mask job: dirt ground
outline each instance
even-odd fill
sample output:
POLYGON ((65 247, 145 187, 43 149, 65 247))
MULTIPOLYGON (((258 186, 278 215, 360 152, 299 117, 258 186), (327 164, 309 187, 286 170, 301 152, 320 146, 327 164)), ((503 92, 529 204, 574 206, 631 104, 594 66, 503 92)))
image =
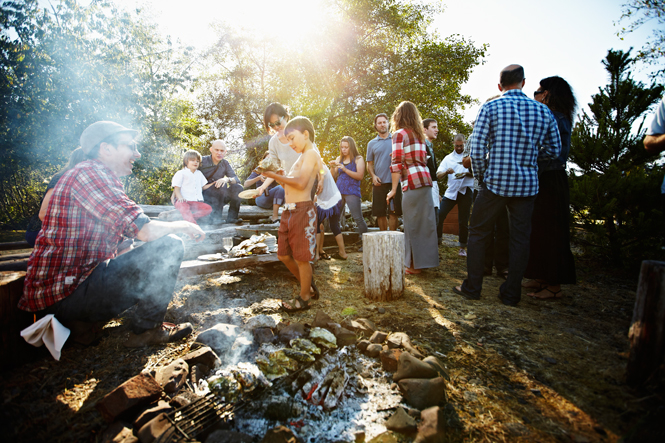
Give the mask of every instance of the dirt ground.
MULTIPOLYGON (((632 314, 637 278, 630 279, 599 268, 597 263, 577 259, 578 285, 564 286, 565 298, 550 302, 529 299, 524 289, 522 301, 517 308, 504 306, 496 297, 502 278, 485 277, 482 300, 465 301, 450 290, 465 277, 465 259, 457 255, 457 247, 440 246, 440 267, 416 276, 407 276, 403 297, 390 303, 374 303, 364 297, 362 254, 350 249, 349 260, 320 261, 315 267, 315 277, 322 296, 311 311, 283 317, 287 320, 310 323, 319 308, 340 322, 348 312, 372 320, 385 332, 405 331, 424 353, 440 357, 449 372, 448 399, 459 422, 448 430, 448 442, 515 441, 634 442, 665 441, 665 405, 662 381, 640 389, 630 389, 623 381, 629 347, 627 336, 632 314)), ((95 442, 106 425, 94 408, 96 401, 141 370, 170 363, 174 359, 187 353, 194 338, 171 345, 130 350, 121 346, 128 332, 121 319, 108 323, 100 342, 92 346, 67 345, 58 363, 42 348, 37 360, 0 374, 2 397, 0 424, 4 441, 25 442, 45 441, 64 442, 95 442)), ((282 264, 239 271, 213 274, 180 281, 166 320, 191 321, 199 332, 217 323, 264 313, 275 313, 279 299, 291 298, 298 286, 282 264)))

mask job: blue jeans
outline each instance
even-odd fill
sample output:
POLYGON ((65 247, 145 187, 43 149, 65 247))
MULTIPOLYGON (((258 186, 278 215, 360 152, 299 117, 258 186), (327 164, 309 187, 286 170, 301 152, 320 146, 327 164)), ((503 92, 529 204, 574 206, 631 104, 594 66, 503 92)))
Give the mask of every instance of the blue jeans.
POLYGON ((480 297, 482 288, 485 254, 489 238, 493 233, 495 224, 500 213, 508 208, 510 223, 509 258, 509 272, 507 280, 500 286, 500 296, 506 303, 515 304, 521 300, 521 282, 528 263, 530 234, 531 230, 531 219, 536 196, 522 197, 502 197, 491 192, 483 184, 481 186, 471 219, 467 256, 467 269, 468 275, 462 285, 462 290, 470 295, 480 297))
POLYGON ((284 190, 281 185, 279 185, 267 190, 267 195, 263 194, 255 198, 256 206, 266 209, 273 209, 273 205, 282 205, 285 200, 285 194, 284 190))
POLYGON ((131 330, 137 334, 161 325, 172 297, 184 253, 184 242, 176 235, 168 235, 145 244, 115 258, 106 260, 98 264, 91 274, 67 297, 42 311, 46 314, 52 313, 62 322, 78 321, 91 322, 110 320, 136 304, 132 315, 131 330))

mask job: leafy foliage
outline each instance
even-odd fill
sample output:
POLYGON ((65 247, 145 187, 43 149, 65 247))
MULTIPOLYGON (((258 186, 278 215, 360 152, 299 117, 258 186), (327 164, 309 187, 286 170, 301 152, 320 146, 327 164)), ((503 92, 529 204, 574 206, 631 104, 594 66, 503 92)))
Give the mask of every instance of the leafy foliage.
POLYGON ((177 162, 181 145, 205 131, 201 124, 192 124, 192 108, 172 100, 174 95, 191 81, 187 74, 192 51, 175 47, 170 41, 163 41, 152 26, 139 18, 118 10, 113 4, 105 1, 96 1, 84 8, 72 0, 63 0, 50 11, 40 9, 38 0, 26 0, 19 2, 6 1, 2 4, 0 43, 0 177, 0 224, 14 223, 35 213, 44 188, 41 183, 65 164, 71 151, 77 147, 80 134, 89 124, 99 120, 111 120, 141 130, 143 137, 141 149, 143 157, 137 164, 135 176, 127 181, 128 192, 139 201, 154 202, 164 191, 151 189, 153 179, 162 179, 165 169, 177 162))
POLYGON ((571 203, 575 217, 589 234, 592 242, 608 255, 613 262, 620 263, 656 255, 656 239, 662 230, 662 215, 659 209, 659 192, 664 170, 646 152, 642 143, 645 133, 643 126, 645 112, 662 97, 664 88, 655 84, 648 87, 631 79, 630 69, 635 61, 628 52, 610 50, 603 63, 610 76, 610 83, 593 96, 590 106, 591 116, 584 111, 580 122, 574 128, 572 136, 570 158, 581 170, 581 174, 571 174, 571 203), (633 132, 633 128, 637 123, 637 132, 633 132))
POLYGON ((665 66, 663 66, 663 60, 665 60, 665 3, 661 0, 629 0, 629 2, 623 5, 622 14, 619 21, 628 20, 630 22, 627 28, 624 26, 618 34, 619 36, 627 34, 634 31, 650 22, 654 22, 653 30, 650 41, 649 39, 638 52, 636 59, 647 63, 656 67, 652 77, 657 78, 665 79, 665 66))
MULTIPOLYGON (((437 9, 431 6, 393 0, 331 0, 326 5, 325 21, 317 29, 317 33, 304 41, 286 45, 282 40, 269 36, 265 37, 226 25, 220 25, 219 39, 209 54, 209 71, 214 73, 203 79, 201 99, 198 104, 199 112, 215 131, 225 136, 239 135, 251 147, 246 158, 246 174, 254 166, 266 143, 262 126, 263 112, 269 103, 276 101, 289 105, 292 116, 305 115, 313 121, 316 131, 316 142, 325 160, 338 156, 338 142, 343 136, 350 135, 356 140, 360 153, 364 155, 367 143, 376 136, 372 123, 375 115, 384 111, 388 116, 401 101, 410 100, 416 104, 424 118, 436 118, 439 124, 441 145, 449 146, 455 133, 469 131, 459 112, 463 106, 471 103, 473 99, 460 93, 460 87, 468 78, 471 69, 481 61, 485 53, 485 46, 478 47, 458 36, 443 39, 427 30, 437 9)), ((370 184, 366 179, 363 194, 368 195, 370 184)), ((444 155, 442 147, 437 147, 436 152, 441 159, 444 155)))

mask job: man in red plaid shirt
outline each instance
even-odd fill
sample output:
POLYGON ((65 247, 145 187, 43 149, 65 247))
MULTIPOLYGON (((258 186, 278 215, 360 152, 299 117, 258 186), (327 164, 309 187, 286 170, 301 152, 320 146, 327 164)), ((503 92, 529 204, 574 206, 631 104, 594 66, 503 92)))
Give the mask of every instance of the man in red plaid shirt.
POLYGON ((52 314, 65 325, 79 325, 108 321, 134 305, 130 335, 125 345, 131 348, 180 340, 192 332, 191 324, 172 325, 163 322, 174 289, 184 252, 183 240, 172 234, 182 233, 200 242, 206 235, 197 225, 185 221, 171 222, 151 221, 136 203, 129 199, 119 178, 131 174, 134 161, 140 158, 135 138, 139 133, 113 122, 101 121, 89 126, 80 137, 81 146, 88 159, 65 173, 54 189, 43 224, 28 264, 23 295, 18 305, 21 309, 42 314, 52 314), (119 247, 125 240, 135 238, 145 242, 144 246, 119 252, 119 247))

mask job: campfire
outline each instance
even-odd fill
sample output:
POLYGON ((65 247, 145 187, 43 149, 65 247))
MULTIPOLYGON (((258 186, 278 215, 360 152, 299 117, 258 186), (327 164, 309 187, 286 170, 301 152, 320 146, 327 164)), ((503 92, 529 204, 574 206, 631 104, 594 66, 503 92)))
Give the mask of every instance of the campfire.
POLYGON ((186 441, 256 441, 270 434, 284 434, 304 442, 367 441, 389 430, 415 435, 416 432, 434 435, 441 431, 440 415, 445 397, 445 374, 442 364, 434 357, 424 358, 405 333, 387 334, 380 331, 367 319, 347 320, 339 325, 323 312, 318 312, 312 326, 285 322, 268 315, 251 317, 242 327, 221 323, 199 334, 196 340, 202 347, 168 365, 129 380, 99 402, 97 407, 108 421, 135 415, 133 432, 141 442, 186 441), (142 413, 137 412, 139 403, 145 408, 142 413))

